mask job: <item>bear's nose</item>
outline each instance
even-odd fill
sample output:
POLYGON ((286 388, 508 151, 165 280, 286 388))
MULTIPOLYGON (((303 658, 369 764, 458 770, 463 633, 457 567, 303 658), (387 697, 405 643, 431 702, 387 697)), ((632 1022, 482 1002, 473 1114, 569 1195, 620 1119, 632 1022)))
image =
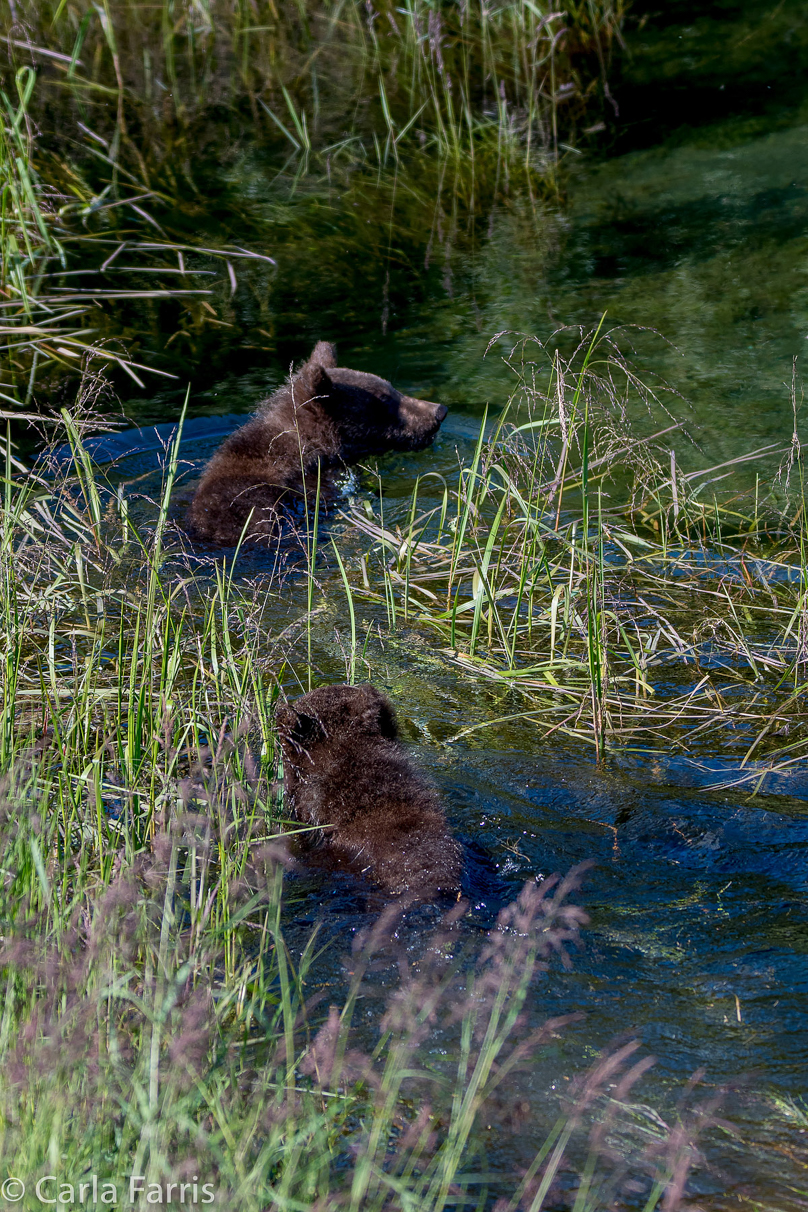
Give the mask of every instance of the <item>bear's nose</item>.
POLYGON ((445 418, 448 414, 448 410, 446 406, 441 404, 437 406, 435 415, 438 423, 442 423, 445 418))

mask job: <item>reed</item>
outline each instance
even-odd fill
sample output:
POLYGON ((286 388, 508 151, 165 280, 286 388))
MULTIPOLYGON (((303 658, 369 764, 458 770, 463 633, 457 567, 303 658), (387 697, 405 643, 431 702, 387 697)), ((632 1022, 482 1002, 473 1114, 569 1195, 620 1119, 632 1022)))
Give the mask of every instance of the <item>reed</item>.
MULTIPOLYGON (((590 742, 599 758, 607 751, 642 748, 712 756, 717 748, 734 769, 727 780, 755 791, 768 776, 804 759, 801 698, 806 681, 801 631, 804 613, 801 454, 798 446, 770 447, 719 467, 683 473, 666 441, 682 427, 672 419, 654 434, 640 436, 628 426, 628 415, 665 406, 663 396, 645 386, 621 350, 619 331, 598 329, 591 333, 559 333, 551 342, 518 341, 509 355, 519 385, 493 428, 483 421, 475 452, 446 503, 418 512, 419 483, 397 525, 352 508, 350 527, 373 541, 363 554, 364 568, 375 568, 385 590, 355 585, 356 599, 384 603, 391 627, 396 616, 432 631, 443 658, 472 680, 487 679, 512 691, 513 713, 549 734, 558 731, 590 742), (714 482, 752 457, 796 460, 788 493, 782 468, 765 496, 731 489, 719 500, 714 482)), ((501 721, 471 726, 455 738, 501 721)))
MULTIPOLYGON (((181 240, 147 238, 126 228, 126 209, 140 226, 158 225, 145 209, 144 189, 137 180, 100 182, 96 187, 76 169, 51 157, 42 157, 34 135, 35 71, 24 65, 15 71, 9 91, 0 89, 0 365, 3 380, 0 397, 16 421, 37 420, 46 402, 89 369, 97 374, 118 372, 138 389, 145 390, 144 379, 177 381, 174 372, 149 360, 149 366, 137 359, 137 339, 122 340, 127 309, 157 307, 172 302, 207 316, 214 311, 207 300, 213 291, 199 285, 199 273, 216 276, 213 270, 195 270, 184 263, 190 247, 181 240), (140 275, 140 283, 120 285, 118 256, 127 249, 128 270, 140 275), (110 323, 110 311, 118 317, 110 323)), ((240 249, 206 248, 206 265, 215 264, 235 282, 234 261, 266 262, 272 259, 240 249)), ((115 173, 115 166, 108 155, 100 157, 115 173)))
POLYGON ((213 109, 242 112, 274 133, 291 152, 305 157, 329 149, 333 156, 357 141, 377 144, 382 163, 398 158, 403 141, 417 130, 448 155, 471 155, 480 128, 493 125, 504 146, 519 142, 523 159, 557 153, 558 132, 569 134, 599 88, 603 96, 612 44, 619 37, 625 9, 622 0, 588 0, 561 13, 546 4, 514 0, 494 10, 477 3, 433 7, 419 0, 397 7, 387 2, 369 6, 356 1, 277 6, 264 0, 248 8, 222 0, 201 4, 186 0, 149 6, 130 0, 116 0, 99 7, 77 0, 59 3, 40 0, 27 7, 23 23, 9 23, 11 58, 26 63, 32 58, 52 82, 53 95, 71 94, 98 134, 110 140, 110 159, 122 164, 128 155, 140 161, 167 152, 184 126, 208 127, 213 109))

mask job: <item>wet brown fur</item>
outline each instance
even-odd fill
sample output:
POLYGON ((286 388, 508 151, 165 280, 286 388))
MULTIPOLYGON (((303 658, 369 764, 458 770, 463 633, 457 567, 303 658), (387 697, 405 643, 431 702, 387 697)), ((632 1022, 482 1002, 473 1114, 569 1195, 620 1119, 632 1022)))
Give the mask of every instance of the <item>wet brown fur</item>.
POLYGON ((278 536, 281 520, 303 504, 304 493, 312 500, 317 488, 319 466, 322 499, 327 501, 333 493, 334 473, 370 454, 393 450, 412 451, 430 445, 447 411, 444 406, 404 395, 378 376, 338 367, 334 346, 321 340, 315 347, 310 358, 292 380, 261 405, 254 417, 224 441, 206 467, 189 509, 188 529, 199 538, 228 545, 236 544, 243 534, 252 543, 267 543, 278 536))
POLYGON ((300 822, 322 827, 322 838, 337 859, 369 876, 390 893, 422 898, 459 891, 462 865, 461 848, 451 834, 435 791, 414 767, 399 741, 394 711, 386 697, 370 685, 357 686, 338 685, 316 689, 291 704, 281 704, 276 715, 283 758, 286 801, 300 822))

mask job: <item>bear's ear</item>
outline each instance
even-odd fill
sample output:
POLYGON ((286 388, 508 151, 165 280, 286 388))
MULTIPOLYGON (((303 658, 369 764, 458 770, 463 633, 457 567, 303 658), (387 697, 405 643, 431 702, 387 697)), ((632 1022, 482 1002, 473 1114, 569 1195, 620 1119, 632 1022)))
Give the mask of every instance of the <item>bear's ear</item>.
POLYGON ((363 688, 365 703, 361 715, 362 726, 371 734, 377 734, 391 740, 397 739, 398 735, 397 723, 394 709, 386 697, 369 684, 363 688))
POLYGON ((302 712, 297 712, 290 704, 280 704, 276 711, 276 720, 280 737, 284 741, 291 744, 298 749, 305 748, 324 737, 325 733, 320 721, 314 717, 302 712))
POLYGON ((309 366, 318 365, 327 369, 336 367, 337 363, 336 348, 332 343, 324 341, 318 341, 314 348, 309 360, 309 366))
POLYGON ((333 384, 325 368, 319 364, 309 364, 305 369, 305 378, 311 393, 311 397, 324 397, 330 395, 333 389, 333 384))
POLYGON ((310 400, 325 400, 333 394, 334 386, 325 367, 315 363, 307 362, 298 376, 299 388, 305 394, 298 400, 299 391, 294 391, 294 384, 292 388, 297 404, 305 404, 310 400))

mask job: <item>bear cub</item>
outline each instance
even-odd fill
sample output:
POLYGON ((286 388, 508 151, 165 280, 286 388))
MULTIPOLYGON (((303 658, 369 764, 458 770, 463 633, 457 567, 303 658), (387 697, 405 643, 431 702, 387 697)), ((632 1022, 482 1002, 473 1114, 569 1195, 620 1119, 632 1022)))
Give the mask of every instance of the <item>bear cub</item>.
POLYGON ((324 841, 336 858, 369 876, 391 894, 422 898, 459 891, 462 866, 462 850, 451 834, 435 791, 416 770, 398 740, 397 720, 389 700, 372 686, 335 685, 311 691, 292 704, 281 704, 276 715, 283 759, 286 802, 301 823, 321 826, 324 841))
POLYGON ((266 400, 248 422, 225 440, 206 467, 189 509, 188 527, 198 538, 233 546, 243 534, 252 543, 266 543, 278 537, 283 516, 289 517, 316 494, 319 468, 322 500, 333 496, 335 473, 369 454, 420 450, 431 443, 448 411, 443 405, 406 396, 379 376, 338 367, 334 345, 320 340, 308 360, 291 381, 266 400))

